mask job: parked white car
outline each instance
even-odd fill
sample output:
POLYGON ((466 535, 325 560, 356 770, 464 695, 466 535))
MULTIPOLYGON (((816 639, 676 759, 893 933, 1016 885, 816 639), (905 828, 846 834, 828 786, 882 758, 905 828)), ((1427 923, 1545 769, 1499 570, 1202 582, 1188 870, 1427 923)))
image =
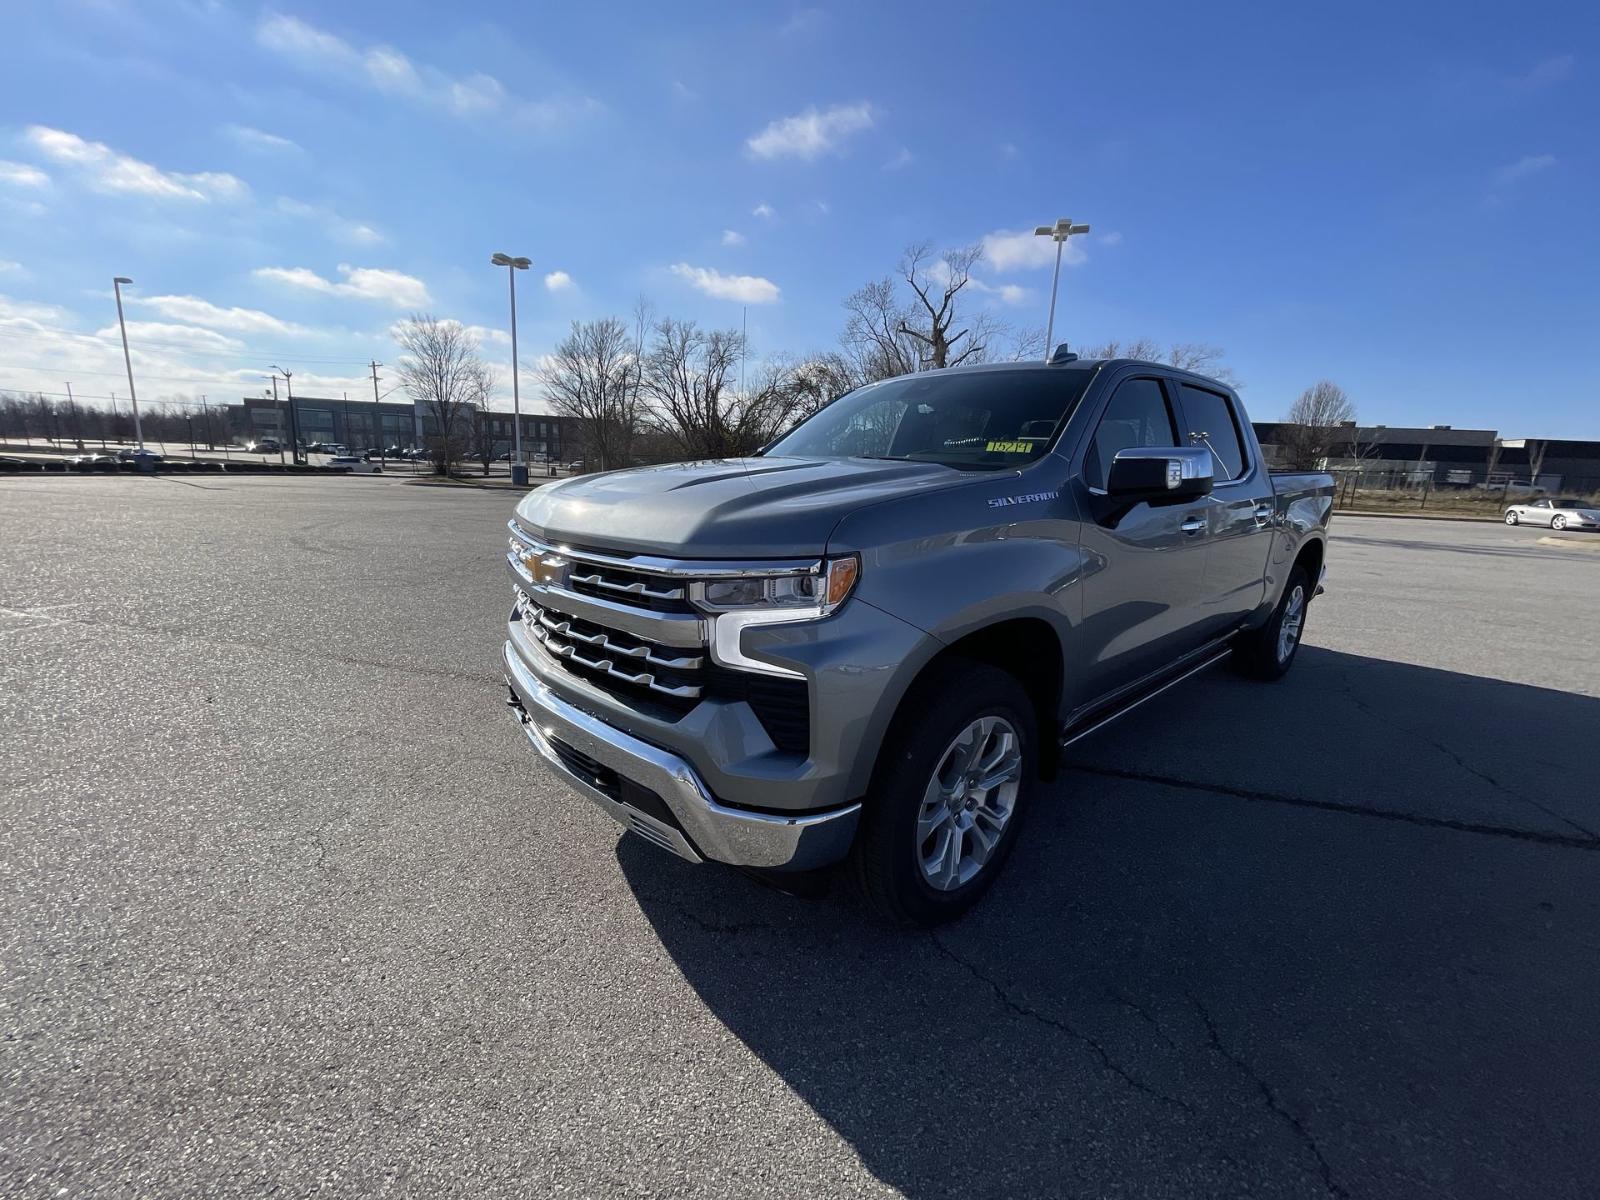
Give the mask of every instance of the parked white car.
POLYGON ((366 473, 379 474, 383 473, 381 463, 374 461, 368 461, 354 455, 345 454, 332 457, 324 465, 325 469, 345 473, 366 473))
POLYGON ((1539 498, 1528 503, 1512 505, 1506 509, 1504 518, 1507 525, 1525 524, 1549 527, 1555 530, 1600 530, 1600 506, 1572 497, 1539 498))

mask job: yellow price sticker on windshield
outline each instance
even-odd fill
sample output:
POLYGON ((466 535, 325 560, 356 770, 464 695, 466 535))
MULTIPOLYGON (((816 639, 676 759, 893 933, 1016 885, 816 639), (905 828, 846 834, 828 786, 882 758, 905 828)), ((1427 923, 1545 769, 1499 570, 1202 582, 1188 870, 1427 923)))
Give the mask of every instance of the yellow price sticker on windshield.
POLYGON ((1029 453, 1033 448, 1031 442, 1021 441, 990 441, 986 447, 986 452, 1011 453, 1029 453))

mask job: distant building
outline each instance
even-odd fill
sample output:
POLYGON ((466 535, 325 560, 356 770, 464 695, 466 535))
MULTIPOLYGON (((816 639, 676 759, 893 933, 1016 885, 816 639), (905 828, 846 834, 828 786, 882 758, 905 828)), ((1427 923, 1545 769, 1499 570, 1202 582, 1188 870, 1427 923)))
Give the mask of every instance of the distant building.
MULTIPOLYGON (((427 407, 403 403, 344 400, 297 395, 294 400, 301 441, 307 444, 320 442, 341 444, 357 452, 368 448, 405 447, 421 444, 436 433, 437 424, 427 407)), ((227 405, 232 431, 242 441, 273 439, 287 447, 291 429, 286 398, 244 397, 238 405, 227 405)), ((572 418, 524 413, 521 417, 524 456, 542 455, 564 461, 581 453, 581 439, 572 418)), ((488 415, 495 456, 511 451, 513 444, 513 413, 492 410, 488 415)))
MULTIPOLYGON (((1600 491, 1600 442, 1565 439, 1502 439, 1494 429, 1457 429, 1447 425, 1419 427, 1357 426, 1349 423, 1326 460, 1327 470, 1389 475, 1394 482, 1440 486, 1498 485, 1508 482, 1534 483, 1548 490, 1600 491)), ((1289 424, 1278 422, 1258 422, 1253 425, 1269 461, 1280 466, 1286 462, 1289 424)))

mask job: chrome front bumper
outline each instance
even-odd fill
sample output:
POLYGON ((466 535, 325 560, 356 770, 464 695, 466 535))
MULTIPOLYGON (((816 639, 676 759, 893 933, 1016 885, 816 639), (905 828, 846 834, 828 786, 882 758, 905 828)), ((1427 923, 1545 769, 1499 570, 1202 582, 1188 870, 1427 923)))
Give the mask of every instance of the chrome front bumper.
POLYGON ((828 865, 847 854, 859 820, 860 803, 822 813, 784 816, 732 808, 715 801, 691 765, 681 757, 635 738, 566 702, 541 682, 507 641, 501 655, 507 684, 516 700, 514 712, 529 740, 559 778, 630 830, 654 844, 696 864, 709 859, 733 865, 761 868, 801 870, 828 865), (570 768, 554 743, 559 742, 619 776, 657 794, 676 820, 665 821, 623 801, 570 768))

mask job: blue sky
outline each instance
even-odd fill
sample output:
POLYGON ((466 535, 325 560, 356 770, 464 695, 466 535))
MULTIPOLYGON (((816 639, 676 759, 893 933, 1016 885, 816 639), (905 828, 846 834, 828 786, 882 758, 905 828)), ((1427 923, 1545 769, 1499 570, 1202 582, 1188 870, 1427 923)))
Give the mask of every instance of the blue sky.
POLYGON ((1489 426, 1509 435, 1600 437, 1600 156, 1600 17, 1591 5, 1105 5, 368 3, 256 5, 180 0, 61 0, 11 11, 0 67, 0 386, 124 395, 109 279, 125 273, 142 399, 258 393, 270 362, 297 370, 297 391, 371 397, 362 362, 392 359, 391 322, 420 307, 482 328, 488 355, 507 358, 505 279, 487 260, 498 249, 534 258, 519 284, 523 364, 531 368, 573 319, 626 313, 643 294, 662 312, 735 327, 747 303, 753 355, 823 349, 836 342, 846 293, 891 269, 907 241, 988 242, 974 299, 1014 326, 1042 326, 1050 281, 1048 245, 1021 234, 1062 215, 1093 224, 1064 271, 1056 339, 1198 341, 1222 345, 1255 417, 1279 417, 1301 388, 1329 376, 1350 391, 1364 421, 1489 426))

